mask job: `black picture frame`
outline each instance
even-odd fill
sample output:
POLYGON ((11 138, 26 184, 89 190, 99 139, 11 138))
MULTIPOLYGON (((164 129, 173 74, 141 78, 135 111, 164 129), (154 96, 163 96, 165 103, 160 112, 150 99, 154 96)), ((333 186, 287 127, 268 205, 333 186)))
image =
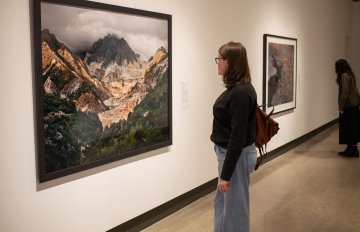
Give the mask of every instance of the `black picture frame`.
POLYGON ((168 146, 172 144, 172 15, 82 0, 33 0, 33 7, 34 79, 36 125, 36 140, 38 179, 40 183, 73 174, 78 172, 168 146))
POLYGON ((263 107, 266 112, 270 112, 274 107, 274 114, 289 110, 296 108, 296 97, 297 75, 297 40, 298 39, 268 34, 264 34, 263 39, 263 107))

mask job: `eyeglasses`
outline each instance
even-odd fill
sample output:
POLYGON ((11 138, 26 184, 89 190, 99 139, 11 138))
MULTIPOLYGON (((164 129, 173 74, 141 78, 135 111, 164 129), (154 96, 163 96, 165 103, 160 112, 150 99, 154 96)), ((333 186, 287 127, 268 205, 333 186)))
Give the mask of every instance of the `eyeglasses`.
POLYGON ((226 58, 215 58, 215 63, 218 64, 219 62, 219 60, 224 60, 226 58))

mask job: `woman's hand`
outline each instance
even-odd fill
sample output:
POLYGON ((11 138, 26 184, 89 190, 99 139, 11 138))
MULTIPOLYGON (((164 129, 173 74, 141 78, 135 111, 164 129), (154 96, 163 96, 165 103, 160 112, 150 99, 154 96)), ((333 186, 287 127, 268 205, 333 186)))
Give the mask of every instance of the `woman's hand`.
POLYGON ((230 188, 229 181, 227 181, 220 179, 219 184, 218 182, 218 187, 221 193, 222 192, 227 192, 230 188))

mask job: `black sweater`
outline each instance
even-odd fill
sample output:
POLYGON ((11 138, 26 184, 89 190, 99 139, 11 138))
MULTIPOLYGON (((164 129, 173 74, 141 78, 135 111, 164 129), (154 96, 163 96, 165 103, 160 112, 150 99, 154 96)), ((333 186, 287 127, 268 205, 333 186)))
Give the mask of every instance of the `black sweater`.
POLYGON ((240 156, 243 148, 251 144, 255 141, 256 129, 256 113, 257 99, 256 92, 251 83, 245 83, 247 84, 237 85, 224 91, 216 100, 213 107, 213 130, 210 138, 214 143, 227 149, 227 152, 220 178, 227 181, 230 179, 240 156))

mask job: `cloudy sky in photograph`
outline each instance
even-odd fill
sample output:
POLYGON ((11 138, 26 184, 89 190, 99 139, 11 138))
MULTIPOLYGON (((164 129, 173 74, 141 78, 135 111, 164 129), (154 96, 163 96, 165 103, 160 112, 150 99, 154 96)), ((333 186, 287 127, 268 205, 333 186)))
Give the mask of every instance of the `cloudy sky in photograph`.
POLYGON ((130 15, 119 13, 100 10, 94 10, 76 7, 66 6, 47 3, 41 3, 41 29, 47 29, 56 36, 59 41, 63 43, 72 50, 76 51, 91 47, 94 42, 104 37, 108 34, 116 34, 119 38, 123 38, 127 41, 131 48, 145 60, 154 55, 157 49, 162 46, 168 50, 168 43, 167 39, 168 33, 168 24, 167 20, 157 19, 147 17, 130 15))

